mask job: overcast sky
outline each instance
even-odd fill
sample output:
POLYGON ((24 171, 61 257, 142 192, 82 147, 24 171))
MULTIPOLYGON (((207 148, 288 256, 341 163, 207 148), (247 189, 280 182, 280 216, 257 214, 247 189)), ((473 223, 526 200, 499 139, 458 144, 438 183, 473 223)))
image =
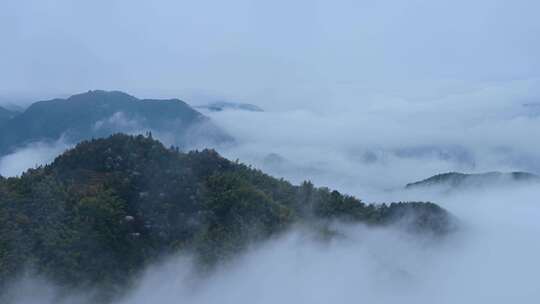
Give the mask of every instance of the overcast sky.
POLYGON ((412 99, 439 97, 489 84, 539 78, 540 30, 540 2, 535 0, 458 0, 448 1, 416 0, 256 1, 242 0, 220 1, 136 1, 114 0, 78 1, 62 0, 2 0, 0 4, 0 97, 4 100, 53 97, 98 88, 124 90, 143 97, 177 97, 190 99, 223 98, 239 100, 276 108, 317 106, 321 103, 346 104, 381 95, 412 99))
MULTIPOLYGON (((195 104, 215 98, 260 104, 267 112, 223 111, 206 115, 235 138, 235 145, 218 152, 297 183, 309 178, 318 186, 327 186, 372 202, 399 200, 433 200, 458 217, 463 232, 434 247, 404 237, 395 231, 354 229, 324 248, 294 233, 274 241, 243 256, 237 263, 197 285, 187 284, 189 263, 183 260, 150 269, 124 303, 243 303, 303 303, 355 302, 359 299, 374 303, 448 303, 539 303, 540 293, 538 288, 540 215, 537 186, 443 195, 400 191, 405 184, 447 171, 475 172, 520 170, 540 174, 540 17, 539 0, 288 0, 257 1, 105 0, 0 0, 0 104, 26 102, 68 95, 92 89, 122 90, 140 97, 178 97, 195 104)), ((18 175, 29 167, 49 162, 70 144, 61 141, 32 143, 0 159, 0 175, 18 175)), ((10 292, 20 293, 22 303, 58 303, 50 287, 39 282, 10 292)))

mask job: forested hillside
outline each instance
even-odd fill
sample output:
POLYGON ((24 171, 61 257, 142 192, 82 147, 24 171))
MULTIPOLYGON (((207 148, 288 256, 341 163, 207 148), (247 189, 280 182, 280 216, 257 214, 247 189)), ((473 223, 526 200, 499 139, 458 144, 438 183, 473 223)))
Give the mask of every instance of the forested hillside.
POLYGON ((310 226, 324 231, 327 223, 334 220, 375 225, 400 224, 402 228, 414 233, 445 234, 451 229, 450 214, 433 203, 397 203, 378 205, 368 205, 357 199, 326 188, 316 188, 308 181, 297 187, 284 180, 271 177, 246 165, 224 159, 213 150, 183 153, 174 147, 167 148, 149 136, 130 136, 117 134, 107 138, 85 141, 58 157, 52 164, 28 171, 19 178, 0 179, 0 277, 3 284, 26 271, 41 275, 64 287, 79 287, 90 286, 102 289, 109 295, 117 292, 148 264, 173 253, 181 252, 193 254, 202 269, 211 269, 213 265, 230 259, 254 242, 264 240, 285 231, 294 224, 310 226))

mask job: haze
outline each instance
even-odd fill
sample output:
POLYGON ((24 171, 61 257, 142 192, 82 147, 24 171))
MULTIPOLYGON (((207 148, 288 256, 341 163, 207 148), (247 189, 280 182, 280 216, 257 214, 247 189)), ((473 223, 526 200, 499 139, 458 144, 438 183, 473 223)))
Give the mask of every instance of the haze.
MULTIPOLYGON (((440 241, 413 238, 394 227, 374 230, 364 226, 335 226, 345 237, 323 244, 300 227, 277 239, 255 246, 234 263, 205 278, 194 274, 189 256, 175 256, 149 268, 136 287, 117 304, 162 303, 481 303, 539 303, 540 293, 537 287, 540 223, 539 187, 535 185, 445 193, 430 190, 404 191, 404 185, 443 172, 525 171, 540 175, 540 59, 540 2, 532 0, 454 0, 268 1, 127 1, 9 0, 0 2, 0 105, 24 107, 35 101, 67 96, 92 89, 122 90, 143 98, 179 98, 194 106, 217 100, 252 103, 266 110, 262 113, 237 110, 202 112, 235 138, 236 145, 214 147, 227 158, 244 162, 296 183, 309 179, 319 186, 328 186, 370 202, 384 202, 401 200, 434 201, 450 211, 459 221, 460 231, 440 241)), ((0 159, 0 175, 17 176, 29 168, 47 163, 70 146, 63 141, 31 143, 0 159)), ((58 303, 56 288, 41 278, 30 277, 12 287, 10 296, 15 304, 58 303)), ((64 303, 85 303, 89 295, 78 291, 64 303)), ((155 135, 166 143, 174 143, 174 133, 155 135)))
POLYGON ((245 0, 221 2, 213 1, 165 1, 137 2, 120 0, 79 3, 63 0, 7 0, 0 3, 0 34, 3 46, 0 61, 0 95, 7 102, 20 102, 69 95, 95 88, 124 90, 142 97, 174 96, 192 100, 216 96, 256 103, 266 108, 300 108, 339 107, 372 101, 375 96, 413 99, 440 97, 516 80, 539 78, 539 63, 536 55, 540 52, 538 11, 540 4, 534 0, 424 1, 283 1, 262 2, 245 0))

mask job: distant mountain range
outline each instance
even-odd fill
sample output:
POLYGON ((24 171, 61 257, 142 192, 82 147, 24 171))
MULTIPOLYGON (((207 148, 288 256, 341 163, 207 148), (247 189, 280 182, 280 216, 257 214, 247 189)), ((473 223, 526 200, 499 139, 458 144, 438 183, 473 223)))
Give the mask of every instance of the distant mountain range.
POLYGON ((241 110, 255 112, 263 112, 264 110, 256 105, 244 103, 239 103, 219 101, 220 102, 215 102, 204 105, 198 106, 196 108, 208 110, 214 112, 218 112, 226 110, 241 110))
POLYGON ((156 132, 162 134, 171 139, 171 143, 180 146, 184 146, 201 142, 214 144, 232 141, 231 137, 212 123, 209 118, 200 113, 179 99, 158 100, 148 99, 140 99, 119 91, 106 91, 97 90, 75 95, 65 99, 57 99, 35 102, 23 112, 17 115, 7 110, 0 112, 0 123, 3 116, 4 121, 0 129, 0 155, 7 153, 27 143, 38 141, 55 141, 61 138, 69 142, 75 143, 81 140, 107 136, 117 132, 134 133, 156 132))
POLYGON ((508 173, 496 172, 491 172, 475 174, 467 174, 455 172, 450 172, 433 176, 421 181, 410 183, 406 185, 407 189, 419 188, 438 187, 448 190, 467 188, 478 188, 493 187, 505 185, 512 185, 530 183, 540 183, 540 176, 531 173, 523 172, 512 172, 508 173))

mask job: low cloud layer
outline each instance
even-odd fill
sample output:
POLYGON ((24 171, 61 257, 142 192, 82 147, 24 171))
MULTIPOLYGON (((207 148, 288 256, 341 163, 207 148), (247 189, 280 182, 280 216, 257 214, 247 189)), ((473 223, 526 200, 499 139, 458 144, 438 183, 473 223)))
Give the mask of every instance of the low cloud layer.
POLYGON ((0 157, 0 175, 7 177, 12 177, 21 175, 26 170, 50 163, 53 159, 70 147, 70 145, 63 140, 65 139, 61 139, 54 142, 37 142, 29 144, 16 150, 10 154, 0 157))
MULTIPOLYGON (((202 277, 195 273, 188 256, 172 257, 162 264, 149 267, 137 286, 115 304, 170 303, 452 303, 538 303, 540 209, 537 186, 502 187, 454 192, 445 195, 435 191, 403 191, 403 185, 443 172, 525 171, 540 174, 540 60, 539 0, 421 1, 272 1, 182 2, 167 0, 144 2, 101 0, 75 3, 65 0, 9 0, 0 2, 0 40, 4 46, 0 60, 0 104, 24 105, 31 101, 60 97, 93 89, 118 89, 143 97, 178 97, 195 104, 218 100, 254 103, 268 112, 227 111, 208 113, 214 122, 234 137, 237 144, 217 149, 226 157, 246 162, 269 173, 298 183, 308 178, 318 186, 327 186, 371 202, 414 200, 431 200, 446 208, 459 219, 460 231, 439 241, 416 238, 393 229, 369 229, 363 226, 337 226, 346 237, 322 244, 300 228, 255 248, 210 276, 202 277)), ((53 143, 32 143, 0 159, 0 175, 17 176, 28 168, 49 162, 71 144, 60 141, 53 143)), ((86 303, 90 295, 81 292, 67 298, 40 278, 29 278, 12 287, 8 296, 14 304, 86 303)), ((96 128, 122 125, 128 133, 140 133, 139 124, 119 115, 104 119, 96 128)), ((176 143, 175 134, 153 134, 167 145, 176 143)))
POLYGON ((297 232, 257 249, 243 258, 231 267, 204 281, 194 283, 190 280, 191 276, 182 274, 187 264, 179 262, 149 271, 142 284, 123 304, 135 304, 152 302, 169 303, 185 302, 196 303, 353 303, 359 302, 380 303, 491 303, 507 303, 514 300, 523 303, 535 303, 540 296, 534 279, 540 269, 534 265, 540 250, 536 241, 536 232, 540 227, 535 219, 540 215, 534 198, 540 189, 529 188, 505 193, 475 193, 438 200, 462 219, 462 230, 449 238, 434 243, 402 234, 394 230, 371 230, 364 227, 343 227, 346 238, 337 240, 329 244, 318 243, 297 232), (505 200, 510 194, 517 199, 511 202, 505 200))
MULTIPOLYGON (((188 302, 193 303, 355 303, 359 301, 374 303, 507 303, 511 301, 522 303, 536 303, 540 296, 535 279, 540 270, 536 262, 540 249, 537 240, 540 212, 537 199, 540 188, 534 185, 463 190, 445 194, 435 191, 400 189, 406 183, 445 171, 525 170, 538 173, 539 149, 531 135, 539 132, 538 116, 522 105, 524 101, 534 99, 536 82, 514 82, 425 103, 404 100, 383 105, 379 103, 366 108, 351 105, 347 111, 336 109, 330 111, 312 110, 253 112, 230 110, 209 114, 215 122, 236 138, 236 145, 218 148, 230 159, 239 158, 271 173, 297 182, 310 178, 318 185, 326 185, 370 201, 434 201, 450 211, 459 221, 459 230, 447 238, 435 240, 412 236, 395 229, 374 229, 361 226, 336 226, 344 236, 328 243, 320 242, 304 230, 296 229, 278 239, 259 245, 209 276, 200 276, 187 256, 171 257, 161 264, 151 266, 127 295, 118 300, 115 304, 170 303, 188 302)), ((16 304, 88 303, 89 293, 60 294, 46 282, 32 278, 15 285, 7 296, 16 304)), ((66 145, 60 142, 55 145, 34 144, 2 159, 2 172, 17 172, 21 168, 60 152, 66 145)), ((137 123, 129 123, 135 131, 137 123)), ((114 116, 107 123, 117 120, 114 116)))
MULTIPOLYGON (((344 234, 330 242, 321 242, 300 228, 280 238, 255 247, 247 253, 209 276, 201 276, 195 272, 188 257, 174 257, 163 263, 149 268, 132 291, 116 304, 169 303, 192 303, 196 304, 217 303, 356 303, 360 301, 372 303, 491 303, 536 303, 540 295, 535 278, 540 270, 536 261, 540 251, 536 236, 540 226, 537 219, 540 214, 536 199, 540 187, 527 187, 490 191, 467 191, 456 195, 442 196, 418 192, 413 195, 418 198, 435 199, 460 219, 460 230, 446 238, 434 240, 416 237, 393 229, 374 229, 361 226, 334 226, 344 234)), ((53 293, 54 288, 45 288, 42 281, 26 281, 11 289, 17 304, 39 304, 59 303, 60 299, 53 293)), ((65 303, 84 303, 85 296, 69 296, 65 303)))
POLYGON ((538 81, 516 81, 486 87, 438 99, 424 101, 401 99, 380 99, 373 103, 349 104, 341 109, 325 108, 255 113, 242 111, 229 111, 209 113, 216 123, 235 136, 240 144, 229 149, 222 149, 223 153, 233 159, 238 158, 272 173, 298 182, 310 178, 318 184, 327 185, 364 197, 367 192, 391 189, 443 172, 527 171, 540 173, 540 145, 536 144, 532 134, 540 133, 540 118, 524 103, 539 97, 538 81))
MULTIPOLYGON (((186 150, 199 149, 216 146, 219 139, 225 136, 227 140, 229 136, 213 125, 211 121, 204 121, 190 125, 187 129, 180 120, 171 122, 168 129, 164 128, 157 130, 150 128, 144 118, 135 117, 131 117, 122 112, 117 112, 109 117, 105 117, 92 125, 87 127, 95 137, 107 136, 119 132, 132 135, 145 135, 151 132, 153 137, 159 140, 166 146, 179 146, 186 150)), ((33 168, 50 163, 60 154, 77 144, 77 140, 74 140, 70 133, 77 133, 67 128, 59 140, 42 140, 28 143, 16 149, 7 155, 0 155, 0 175, 7 177, 19 176, 27 170, 33 168)), ((79 135, 75 135, 77 139, 79 135)))

